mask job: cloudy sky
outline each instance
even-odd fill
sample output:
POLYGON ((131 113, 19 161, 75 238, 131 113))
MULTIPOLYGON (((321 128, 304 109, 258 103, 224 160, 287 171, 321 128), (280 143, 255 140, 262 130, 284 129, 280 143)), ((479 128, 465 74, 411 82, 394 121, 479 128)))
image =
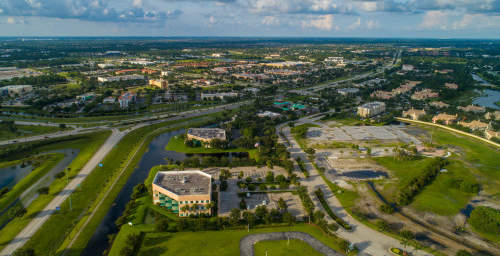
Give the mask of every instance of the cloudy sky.
POLYGON ((0 0, 0 36, 266 36, 319 37, 397 37, 442 38, 500 38, 500 0, 0 0))

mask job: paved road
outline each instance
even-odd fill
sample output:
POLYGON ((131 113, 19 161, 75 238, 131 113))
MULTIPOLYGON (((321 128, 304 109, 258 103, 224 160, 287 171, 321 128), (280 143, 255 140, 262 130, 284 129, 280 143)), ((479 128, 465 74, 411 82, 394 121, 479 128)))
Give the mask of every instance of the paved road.
POLYGON ((60 206, 74 191, 81 182, 91 173, 110 151, 125 135, 134 130, 145 126, 161 122, 179 120, 219 112, 225 109, 232 109, 237 108, 246 103, 238 103, 215 107, 208 109, 191 111, 179 113, 177 116, 165 119, 148 122, 143 122, 123 131, 114 128, 111 135, 91 159, 85 165, 82 169, 60 193, 28 224, 0 253, 0 256, 7 256, 12 254, 17 249, 22 247, 48 219, 56 210, 56 207, 60 206))
POLYGON ((389 64, 383 67, 379 71, 375 71, 364 74, 357 75, 351 78, 345 79, 338 81, 332 83, 319 85, 311 87, 301 90, 293 90, 290 92, 295 92, 299 94, 307 94, 314 93, 321 90, 326 89, 324 88, 336 87, 342 82, 351 81, 356 80, 383 73, 386 70, 393 68, 400 60, 401 56, 402 50, 399 50, 394 56, 393 61, 389 64))
MULTIPOLYGON (((314 193, 317 188, 322 189, 329 206, 335 214, 347 222, 353 227, 353 231, 347 231, 341 228, 335 233, 341 237, 348 240, 356 245, 361 250, 359 255, 388 256, 392 255, 388 251, 389 248, 394 247, 403 248, 404 246, 397 240, 384 234, 370 228, 359 222, 348 214, 309 160, 304 152, 290 133, 290 128, 285 125, 281 125, 276 128, 282 131, 290 143, 288 149, 293 158, 299 157, 304 160, 305 165, 310 174, 310 178, 301 177, 300 183, 308 188, 309 194, 317 209, 324 210, 314 193)), ((310 122, 311 118, 306 118, 296 121, 296 125, 300 125, 301 123, 310 122)), ((429 255, 425 251, 412 252, 416 256, 424 256, 429 255)), ((325 217, 328 222, 333 222, 330 216, 325 211, 325 217)))
POLYGON ((255 256, 254 247, 255 243, 262 241, 277 240, 285 240, 292 239, 301 240, 308 243, 312 248, 326 256, 342 256, 337 252, 310 235, 306 233, 300 232, 296 232, 292 231, 290 232, 277 232, 257 234, 248 235, 244 237, 240 240, 240 256, 255 256))

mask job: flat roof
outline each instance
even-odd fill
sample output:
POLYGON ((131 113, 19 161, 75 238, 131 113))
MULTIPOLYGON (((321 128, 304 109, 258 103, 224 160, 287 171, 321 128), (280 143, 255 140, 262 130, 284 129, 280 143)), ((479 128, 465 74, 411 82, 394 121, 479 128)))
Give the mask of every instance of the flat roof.
POLYGON ((188 134, 199 137, 207 139, 216 139, 214 138, 224 139, 226 138, 226 134, 224 129, 216 128, 189 128, 187 132, 188 134))
POLYGON ((153 183, 154 184, 163 188, 169 191, 178 195, 204 195, 210 193, 211 176, 203 172, 194 170, 196 171, 174 171, 158 172, 155 177, 153 183))

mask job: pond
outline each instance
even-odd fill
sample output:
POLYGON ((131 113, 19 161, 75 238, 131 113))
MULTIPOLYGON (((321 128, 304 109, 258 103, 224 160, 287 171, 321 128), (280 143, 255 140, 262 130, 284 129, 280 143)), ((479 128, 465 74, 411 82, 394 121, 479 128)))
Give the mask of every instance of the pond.
POLYGON ((474 104, 495 109, 500 110, 500 106, 496 105, 495 102, 500 102, 500 91, 485 89, 482 96, 473 100, 473 104, 474 104))
POLYGON ((20 163, 19 165, 15 165, 2 168, 0 168, 0 189, 6 187, 10 189, 15 186, 15 185, 32 171, 33 167, 32 165, 28 165, 22 166, 20 163))
POLYGON ((383 178, 388 178, 388 174, 387 173, 382 171, 366 170, 355 170, 357 171, 353 171, 345 172, 341 173, 340 176, 357 179, 371 179, 380 178, 385 177, 383 178))

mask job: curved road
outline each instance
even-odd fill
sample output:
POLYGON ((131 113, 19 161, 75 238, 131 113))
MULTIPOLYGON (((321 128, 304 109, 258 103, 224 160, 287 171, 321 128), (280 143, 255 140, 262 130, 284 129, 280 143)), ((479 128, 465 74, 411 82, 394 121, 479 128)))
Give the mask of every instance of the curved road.
POLYGON ((254 247, 255 243, 262 241, 277 240, 285 240, 292 239, 301 240, 309 244, 313 248, 324 255, 329 256, 343 256, 337 252, 310 235, 306 233, 300 232, 293 232, 277 232, 256 234, 248 235, 244 237, 240 240, 240 256, 255 256, 254 247))

